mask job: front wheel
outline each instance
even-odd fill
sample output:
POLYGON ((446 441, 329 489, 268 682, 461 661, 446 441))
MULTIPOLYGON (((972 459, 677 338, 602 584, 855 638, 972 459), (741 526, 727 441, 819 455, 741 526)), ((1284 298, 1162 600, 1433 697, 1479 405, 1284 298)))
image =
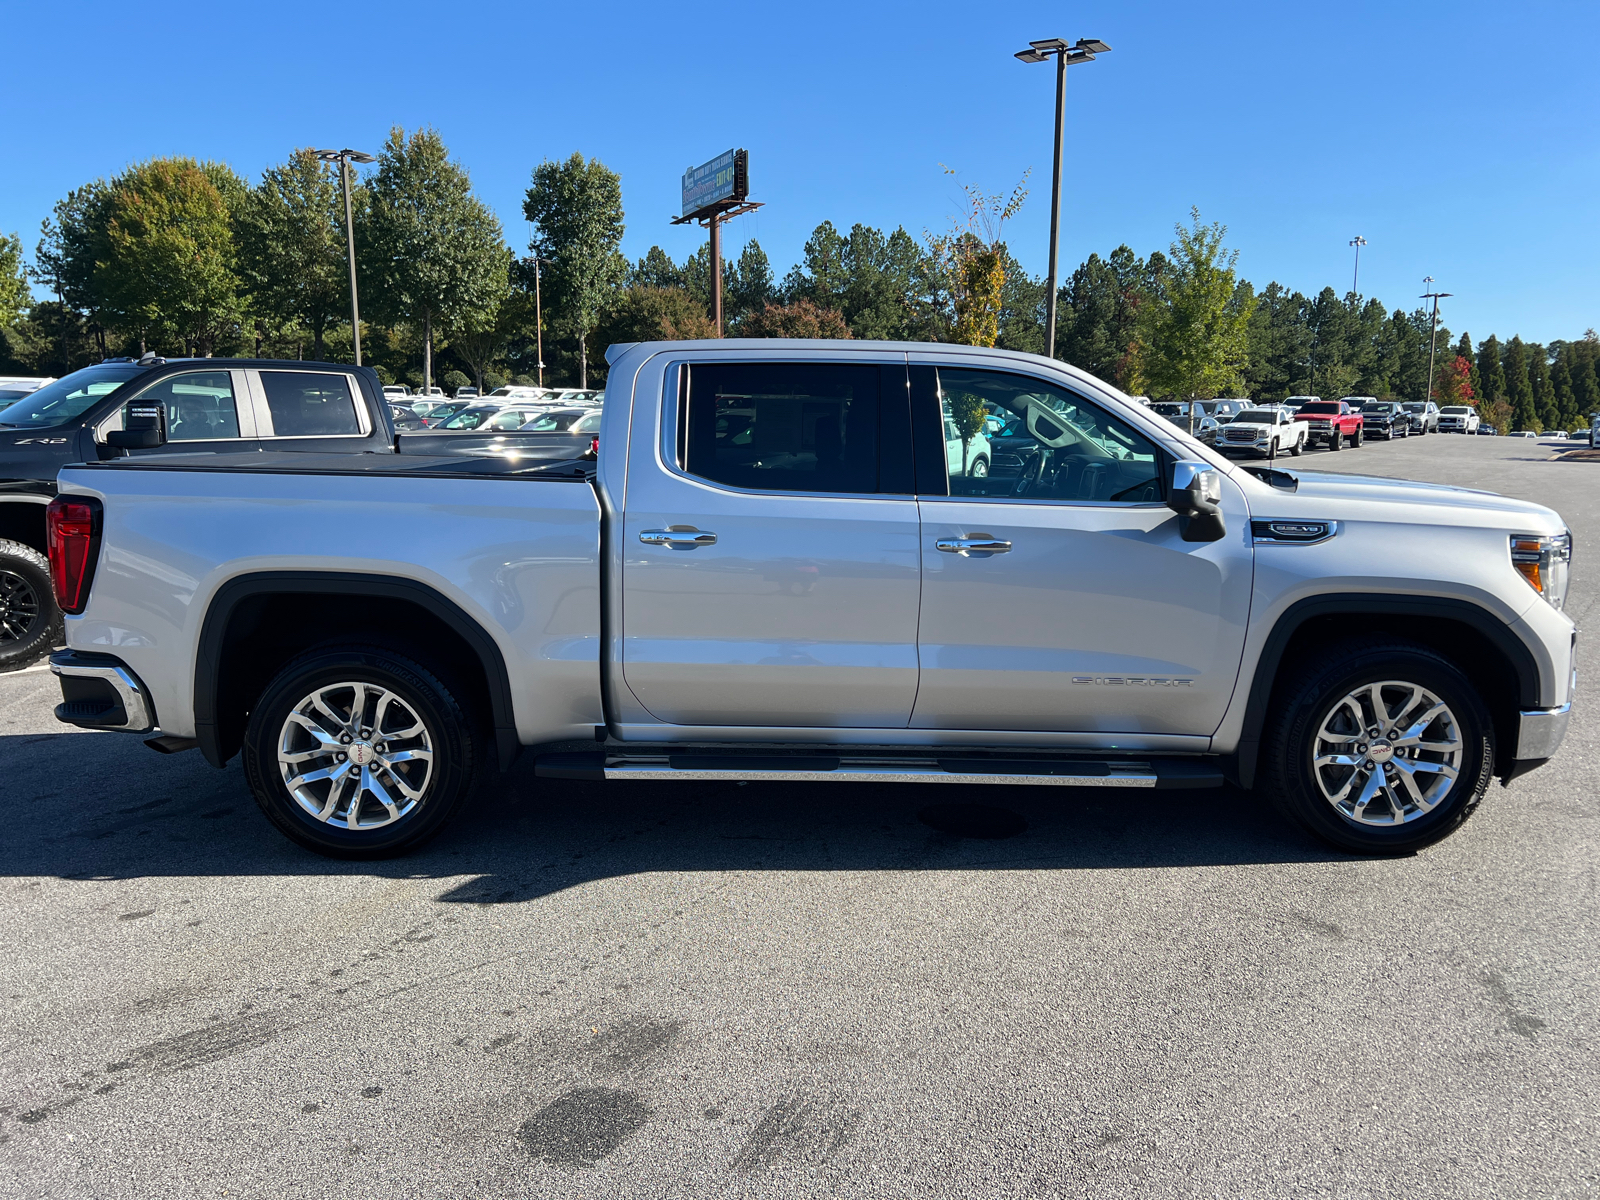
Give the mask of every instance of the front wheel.
POLYGON ((491 768, 487 731, 460 693, 424 665, 376 646, 314 650, 287 665, 268 687, 251 714, 244 742, 244 765, 250 788, 267 818, 290 839, 317 853, 339 858, 379 858, 411 851, 438 833, 491 768))
POLYGON ((1276 711, 1264 733, 1262 784, 1287 817, 1327 843, 1359 854, 1411 853, 1450 835, 1475 811, 1490 782, 1494 751, 1491 719, 1477 691, 1457 667, 1432 650, 1412 643, 1366 644, 1351 641, 1302 665, 1295 676, 1274 691, 1276 711))
POLYGON ((989 473, 989 464, 987 459, 979 457, 971 465, 969 472, 969 476, 973 478, 987 478, 989 473))
POLYGON ((35 662, 49 653, 62 635, 63 618, 54 601, 48 559, 25 544, 0 539, 0 672, 18 670, 35 662))
POLYGON ((1336 430, 1329 435, 1328 444, 1329 451, 1339 451, 1343 449, 1342 440, 1342 432, 1336 430))

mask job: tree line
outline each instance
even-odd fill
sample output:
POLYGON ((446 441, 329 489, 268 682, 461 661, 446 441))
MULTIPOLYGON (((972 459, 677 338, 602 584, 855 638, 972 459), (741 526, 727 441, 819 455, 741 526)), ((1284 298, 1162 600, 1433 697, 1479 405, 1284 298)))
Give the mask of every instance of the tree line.
MULTIPOLYGON (((352 196, 364 359, 388 381, 487 388, 538 379, 541 343, 547 384, 603 383, 603 350, 614 341, 711 337, 711 266, 705 245, 680 263, 657 245, 631 263, 619 251, 625 227, 620 177, 599 161, 578 154, 534 168, 523 204, 532 234, 526 253, 517 253, 435 131, 395 129, 352 196)), ((108 356, 145 352, 351 359, 345 217, 337 168, 301 149, 250 184, 225 165, 182 158, 154 159, 76 189, 56 204, 26 269, 20 236, 0 237, 0 370, 60 374, 108 356), (45 298, 30 303, 29 276, 45 298)), ((1132 393, 1161 398, 1354 394, 1419 401, 1427 394, 1431 335, 1436 401, 1475 404, 1497 425, 1537 429, 1582 427, 1600 403, 1600 340, 1594 335, 1546 344, 1432 332, 1430 314, 1327 287, 1312 298, 1273 282, 1258 290, 1240 275, 1223 226, 1193 212, 1167 250, 1141 257, 1126 245, 1078 264, 1059 289, 1055 355, 1132 393)), ((944 235, 820 223, 782 278, 754 239, 723 263, 724 314, 728 335, 954 341, 1044 353, 1046 284, 1013 259, 1001 234, 1027 195, 1021 183, 1008 197, 967 187, 964 218, 944 235)))

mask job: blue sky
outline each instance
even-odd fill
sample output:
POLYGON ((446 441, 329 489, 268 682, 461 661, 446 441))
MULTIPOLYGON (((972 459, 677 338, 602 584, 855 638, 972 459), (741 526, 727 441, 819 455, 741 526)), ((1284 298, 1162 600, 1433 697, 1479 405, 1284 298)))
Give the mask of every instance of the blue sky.
POLYGON ((1015 255, 1043 275, 1047 242, 1053 68, 1018 64, 1010 55, 1034 37, 1101 37, 1114 52, 1069 73, 1062 269, 1125 241, 1141 254, 1164 247, 1191 204, 1228 225, 1244 277, 1305 290, 1350 287, 1352 235, 1365 235, 1360 290, 1393 306, 1414 306, 1426 274, 1454 296, 1441 311, 1451 329, 1548 341, 1600 323, 1600 90, 1595 85, 1600 3, 1293 2, 1012 4, 835 2, 694 6, 636 3, 103 3, 17 4, 6 17, 14 75, 0 99, 6 161, 0 187, 0 232, 20 231, 30 251, 53 202, 73 186, 156 154, 224 159, 249 179, 302 144, 377 149, 390 125, 437 127, 519 248, 526 242, 520 199, 536 163, 581 149, 622 174, 630 258, 657 242, 681 260, 705 235, 672 225, 682 170, 736 144, 751 152, 752 196, 767 207, 728 226, 729 251, 756 236, 782 274, 818 221, 942 231, 961 206, 941 163, 989 190, 1009 189, 1030 166, 1033 193, 1005 234, 1015 255))

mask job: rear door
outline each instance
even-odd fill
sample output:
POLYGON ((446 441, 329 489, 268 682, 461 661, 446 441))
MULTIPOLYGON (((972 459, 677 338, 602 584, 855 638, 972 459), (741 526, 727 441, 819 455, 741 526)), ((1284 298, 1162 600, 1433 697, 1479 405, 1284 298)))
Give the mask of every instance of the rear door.
POLYGON ((354 440, 367 438, 372 432, 370 416, 355 376, 336 371, 314 371, 287 369, 252 369, 245 372, 257 429, 263 448, 275 450, 336 451, 353 447, 354 440))
POLYGON ((1031 439, 1032 449, 1007 455, 986 479, 947 470, 942 478, 926 478, 930 459, 918 458, 923 581, 919 642, 921 672, 912 728, 1209 736, 1219 724, 1237 678, 1250 601, 1252 551, 1243 496, 1224 479, 1224 507, 1230 536, 1213 543, 1185 543, 1162 494, 1167 455, 1138 429, 1084 397, 1042 379, 1015 373, 915 364, 911 376, 917 438, 938 432, 942 409, 984 408, 1006 421, 1009 444, 1031 439))
POLYGON ((631 433, 623 537, 621 662, 627 688, 651 718, 682 725, 905 728, 918 687, 916 628, 919 597, 918 511, 911 493, 909 408, 903 355, 865 356, 848 361, 741 359, 724 355, 672 364, 667 370, 660 425, 631 433))

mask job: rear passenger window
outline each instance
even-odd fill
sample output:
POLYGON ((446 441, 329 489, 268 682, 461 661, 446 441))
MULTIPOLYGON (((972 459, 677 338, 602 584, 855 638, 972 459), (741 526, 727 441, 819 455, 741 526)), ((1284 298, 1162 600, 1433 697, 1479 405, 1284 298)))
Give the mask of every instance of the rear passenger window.
POLYGON ((353 436, 361 433, 355 402, 347 377, 335 374, 292 371, 261 371, 260 376, 272 418, 274 435, 278 437, 353 436))
POLYGON ((680 386, 679 465, 690 474, 714 482, 751 490, 794 492, 869 493, 881 491, 879 475, 881 368, 875 365, 787 363, 730 364, 701 363, 685 366, 680 386))
POLYGON ((139 395, 139 402, 161 401, 166 409, 168 442, 217 440, 238 438, 240 433, 235 396, 230 371, 207 371, 178 374, 163 379, 139 395))

